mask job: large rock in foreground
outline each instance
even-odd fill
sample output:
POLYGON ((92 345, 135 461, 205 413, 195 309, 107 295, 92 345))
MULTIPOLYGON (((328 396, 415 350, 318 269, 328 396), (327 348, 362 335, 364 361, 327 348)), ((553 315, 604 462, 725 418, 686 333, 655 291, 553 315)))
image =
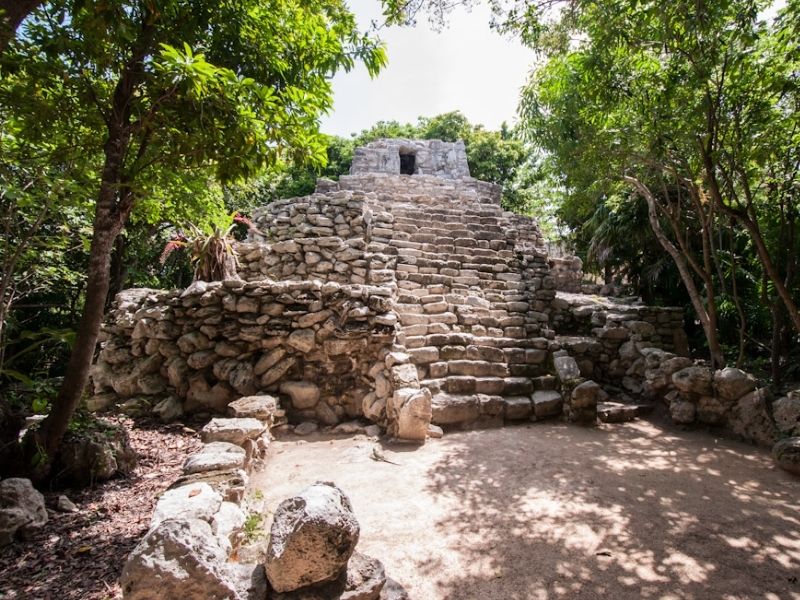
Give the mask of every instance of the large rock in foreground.
POLYGON ((121 574, 120 581, 124 600, 153 600, 157 598, 191 600, 229 600, 238 596, 232 575, 226 562, 227 556, 215 537, 209 524, 198 519, 164 520, 144 537, 129 556, 121 574))
POLYGON ((774 446, 772 452, 773 459, 778 467, 788 472, 796 475, 800 475, 800 437, 791 437, 779 441, 774 446))
POLYGON ((355 552, 347 565, 347 569, 337 579, 332 582, 304 588, 285 593, 275 593, 271 596, 271 600, 378 600, 387 581, 382 563, 376 559, 355 552))
POLYGON ((282 502, 276 511, 270 533, 265 567, 269 581, 273 589, 278 592, 290 592, 306 586, 335 580, 343 573, 359 539, 359 526, 347 496, 332 483, 319 482, 303 490, 299 495, 282 502))
POLYGON ((11 543, 18 536, 25 537, 46 523, 48 518, 43 495, 32 486, 30 479, 10 478, 0 482, 0 547, 11 543))

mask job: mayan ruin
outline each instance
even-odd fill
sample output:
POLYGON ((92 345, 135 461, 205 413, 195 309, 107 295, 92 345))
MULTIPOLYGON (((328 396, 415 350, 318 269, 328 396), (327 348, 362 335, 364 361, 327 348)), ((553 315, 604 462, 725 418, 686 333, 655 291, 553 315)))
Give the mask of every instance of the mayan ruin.
POLYGON ((744 0, 661 3, 440 0, 146 0, 0 0, 0 600, 800 600, 800 121, 800 3, 744 0))

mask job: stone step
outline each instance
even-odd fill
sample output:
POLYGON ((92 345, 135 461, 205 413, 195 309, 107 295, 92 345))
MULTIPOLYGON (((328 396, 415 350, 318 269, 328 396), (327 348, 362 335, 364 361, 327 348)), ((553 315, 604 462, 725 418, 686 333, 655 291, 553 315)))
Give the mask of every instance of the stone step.
MULTIPOLYGON (((405 343, 411 341, 416 347, 429 346, 455 346, 459 347, 476 346, 483 346, 507 350, 511 352, 519 350, 537 350, 541 352, 531 352, 522 362, 544 362, 547 357, 547 351, 549 347, 549 341, 542 337, 529 337, 522 339, 498 336, 475 335, 471 333, 450 331, 446 333, 436 333, 425 335, 406 336, 405 343), (418 342, 415 338, 421 338, 418 342)), ((406 327, 402 327, 401 332, 406 330, 406 327)))
POLYGON ((454 394, 440 392, 432 396, 432 423, 445 428, 483 427, 501 426, 506 421, 529 419, 532 415, 532 404, 529 396, 506 396, 482 394, 454 394))
POLYGON ((597 404, 597 416, 600 421, 607 423, 619 423, 631 421, 637 418, 640 410, 640 406, 631 404, 626 404, 615 402, 601 402, 597 404))
POLYGON ((447 375, 443 380, 440 389, 451 394, 469 394, 512 395, 525 395, 533 393, 533 383, 529 377, 501 377, 485 376, 479 377, 468 375, 447 375))

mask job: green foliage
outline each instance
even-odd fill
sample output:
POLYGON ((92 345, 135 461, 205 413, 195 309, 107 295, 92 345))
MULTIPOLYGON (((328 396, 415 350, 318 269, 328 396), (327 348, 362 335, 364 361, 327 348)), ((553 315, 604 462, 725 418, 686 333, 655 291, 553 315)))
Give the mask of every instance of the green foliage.
MULTIPOLYGON (((324 164, 328 139, 318 132, 319 116, 332 106, 331 76, 360 62, 374 76, 387 61, 381 41, 360 31, 353 14, 342 0, 249 0, 234 3, 206 0, 188 3, 171 0, 56 0, 46 3, 23 23, 16 38, 0 56, 0 228, 7 233, 0 237, 0 324, 0 370, 5 356, 19 356, 28 342, 22 332, 75 328, 83 305, 88 251, 93 234, 93 219, 103 171, 124 224, 130 204, 133 208, 127 230, 116 243, 111 290, 134 284, 161 285, 186 280, 185 268, 174 265, 160 271, 155 267, 159 244, 171 238, 170 224, 192 222, 205 229, 228 214, 222 182, 234 185, 277 165, 324 164)), ((38 352, 25 352, 4 375, 44 373, 64 361, 64 348, 40 344, 38 352)))
POLYGON ((773 261, 778 280, 787 282, 796 299, 799 295, 796 273, 800 244, 796 226, 797 189, 795 183, 798 172, 797 61, 798 5, 790 2, 773 22, 760 17, 772 3, 743 0, 705 3, 620 1, 563 3, 563 11, 547 11, 544 3, 514 4, 503 25, 542 52, 547 59, 532 75, 521 99, 522 125, 528 140, 545 149, 545 169, 554 175, 555 192, 562 192, 558 215, 574 233, 574 243, 590 267, 628 277, 653 296, 675 299, 669 292, 677 280, 676 271, 655 240, 639 193, 627 183, 636 180, 656 195, 660 221, 674 244, 701 263, 696 273, 708 272, 718 295, 722 333, 734 336, 742 316, 752 338, 768 333, 770 305, 781 300, 762 282, 776 280, 764 264, 765 255, 773 261), (744 219, 751 221, 769 250, 756 256, 754 230, 744 228, 744 219), (703 254, 712 261, 703 265, 703 254))
POLYGON ((243 530, 246 542, 250 543, 263 537, 265 533, 263 528, 262 515, 258 512, 252 512, 247 515, 243 526, 243 530))

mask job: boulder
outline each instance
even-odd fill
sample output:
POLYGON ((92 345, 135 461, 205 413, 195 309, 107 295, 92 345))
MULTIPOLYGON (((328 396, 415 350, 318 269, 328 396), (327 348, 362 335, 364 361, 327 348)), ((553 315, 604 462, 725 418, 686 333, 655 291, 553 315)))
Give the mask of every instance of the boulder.
POLYGON ((59 449, 53 472, 58 474, 59 482, 74 484, 79 487, 106 480, 117 474, 126 475, 132 473, 137 464, 137 455, 130 443, 127 431, 122 427, 98 419, 89 421, 83 426, 67 432, 59 449))
POLYGON ((227 407, 227 412, 230 417, 235 418, 252 418, 271 423, 275 413, 278 409, 278 401, 274 396, 268 395, 258 395, 254 396, 246 396, 232 402, 227 407))
POLYGON ((151 518, 150 529, 154 528, 160 523, 167 520, 184 519, 195 519, 210 522, 219 509, 223 500, 221 495, 207 483, 196 483, 165 491, 159 498, 151 518))
POLYGON ((283 593, 275 593, 271 596, 271 600, 378 600, 387 581, 382 563, 376 559, 355 552, 349 560, 346 570, 333 582, 302 588, 294 591, 283 593))
POLYGON ((318 424, 312 421, 306 421, 301 423, 294 428, 294 433, 299 436, 304 436, 309 435, 317 431, 319 427, 318 424))
POLYGON ((715 371, 713 379, 717 395, 726 400, 732 401, 740 398, 746 394, 754 390, 756 386, 756 381, 752 376, 739 369, 731 367, 727 367, 723 369, 715 371))
POLYGON ((781 440, 774 445, 772 451, 773 460, 778 467, 786 471, 795 475, 800 475, 800 436, 796 436, 781 440))
POLYGON ((120 581, 124 600, 152 600, 156 598, 227 600, 238 597, 233 575, 226 562, 227 556, 207 522, 196 519, 164 520, 143 538, 130 554, 121 574, 120 581))
POLYGON ((575 359, 569 356, 559 356, 554 358, 554 366, 558 377, 560 381, 565 382, 580 378, 581 374, 580 369, 575 359))
POLYGON ((388 577, 379 597, 379 600, 410 600, 410 597, 401 584, 388 577))
POLYGON ((185 462, 183 468, 184 474, 189 474, 219 470, 237 469, 241 469, 245 467, 246 457, 246 452, 242 447, 226 442, 213 442, 204 445, 200 451, 188 457, 185 462))
POLYGON ((747 441, 763 446, 772 446, 777 438, 777 429, 769 411, 767 390, 762 388, 745 395, 734 405, 728 414, 727 424, 731 431, 747 441))
POLYGON ((227 555, 231 554, 233 548, 237 547, 243 538, 242 531, 246 520, 246 516, 239 506, 235 503, 223 501, 219 509, 211 520, 212 532, 217 536, 220 546, 225 550, 227 555))
POLYGON ((696 415, 699 422, 711 425, 717 425, 721 424, 725 421, 725 417, 730 407, 729 401, 724 400, 718 397, 710 396, 703 396, 698 399, 696 410, 698 410, 696 415))
POLYGON ((16 537, 25 538, 47 523, 48 518, 43 495, 32 486, 31 480, 20 478, 11 478, 0 481, 0 547, 10 544, 16 537))
POLYGON ((242 446, 247 439, 253 440, 257 438, 266 431, 266 425, 257 419, 251 418, 214 418, 201 429, 200 436, 204 443, 217 442, 227 442, 242 446))
POLYGON ((299 494, 282 502, 275 512, 268 545, 265 567, 270 584, 276 592, 290 592, 306 586, 337 580, 343 572, 354 550, 359 537, 359 525, 353 513, 350 501, 342 491, 332 483, 318 482, 304 490, 299 494))
POLYGON ((320 390, 318 386, 313 383, 306 381, 289 381, 281 384, 280 389, 281 392, 290 396, 293 408, 300 410, 311 409, 318 403, 320 396, 320 390))
POLYGON ((678 398, 670 403, 669 408, 672 421, 677 424, 689 424, 694 422, 697 410, 695 404, 689 401, 678 398))
POLYGON ((685 394, 689 394, 697 396, 713 396, 713 377, 711 371, 707 367, 699 366, 690 366, 677 371, 672 376, 673 385, 680 391, 685 394))
POLYGON ((264 568, 262 564, 254 564, 234 562, 230 562, 229 567, 233 580, 235 586, 238 592, 237 600, 264 600, 268 597, 268 585, 264 568))
POLYGON ((183 407, 179 397, 170 395, 159 402, 153 407, 152 412, 164 423, 175 421, 183 415, 183 407))
POLYGON ((776 424, 781 433, 788 435, 800 435, 800 391, 794 391, 788 395, 777 400, 773 404, 773 416, 776 424))
POLYGON ((589 409, 596 406, 601 392, 600 386, 594 381, 588 380, 575 387, 572 391, 571 398, 571 406, 575 409, 589 409))

